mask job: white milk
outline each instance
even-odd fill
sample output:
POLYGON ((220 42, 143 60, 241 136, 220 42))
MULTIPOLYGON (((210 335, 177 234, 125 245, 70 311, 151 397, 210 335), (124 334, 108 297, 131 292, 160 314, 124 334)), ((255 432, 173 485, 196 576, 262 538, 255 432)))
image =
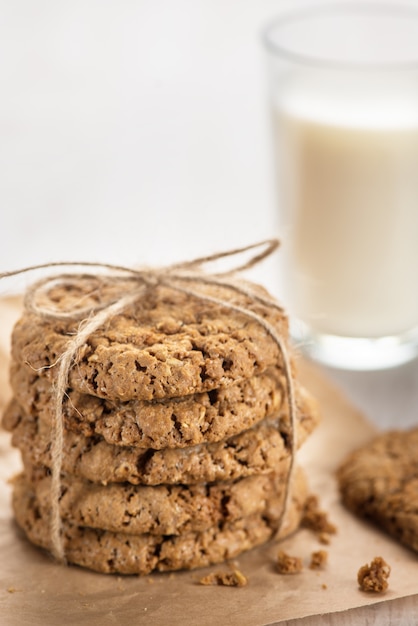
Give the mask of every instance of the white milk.
POLYGON ((400 91, 395 89, 391 96, 376 102, 376 92, 367 97, 367 84, 360 102, 350 101, 346 93, 337 89, 331 98, 326 89, 312 92, 308 84, 284 90, 274 109, 280 160, 279 165, 283 220, 287 240, 287 266, 291 312, 319 332, 350 337, 375 337, 401 334, 416 327, 418 320, 418 97, 398 97, 400 91))

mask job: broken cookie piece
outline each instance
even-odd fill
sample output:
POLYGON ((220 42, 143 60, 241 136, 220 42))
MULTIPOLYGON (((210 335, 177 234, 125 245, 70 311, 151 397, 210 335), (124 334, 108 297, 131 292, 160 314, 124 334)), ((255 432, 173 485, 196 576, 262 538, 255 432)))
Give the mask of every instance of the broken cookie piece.
POLYGON ((382 557, 375 557, 370 564, 363 565, 359 570, 357 576, 358 583, 361 590, 366 592, 383 593, 388 589, 388 579, 390 575, 391 569, 382 557))
POLYGON ((277 561, 277 569, 280 574, 287 575, 292 574, 296 574, 301 572, 303 568, 302 559, 296 556, 292 556, 281 550, 280 550, 278 554, 277 561))
POLYGON ((230 572, 214 572, 200 579, 199 583, 206 586, 213 585, 227 586, 240 587, 247 586, 248 580, 240 570, 236 569, 230 572))
POLYGON ((317 570, 324 569, 327 563, 328 559, 328 552, 325 550, 319 550, 311 553, 311 559, 309 567, 310 569, 317 570))
POLYGON ((336 525, 329 521, 327 513, 320 509, 318 496, 312 495, 307 498, 305 505, 305 508, 301 524, 304 527, 312 530, 320 536, 322 543, 329 543, 329 535, 335 534, 337 531, 336 525))

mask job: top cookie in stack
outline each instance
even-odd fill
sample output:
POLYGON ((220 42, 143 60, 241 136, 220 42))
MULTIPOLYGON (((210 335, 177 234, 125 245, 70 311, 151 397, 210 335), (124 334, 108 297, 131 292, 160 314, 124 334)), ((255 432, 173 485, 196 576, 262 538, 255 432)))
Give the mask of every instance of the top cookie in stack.
MULTIPOLYGON (((138 400, 149 401, 185 396, 231 385, 240 380, 247 379, 281 363, 280 350, 262 326, 255 320, 212 302, 161 286, 150 288, 132 305, 106 322, 105 326, 92 334, 76 358, 77 366, 70 370, 70 384, 74 390, 116 401, 138 400)), ((67 342, 78 330, 79 320, 62 320, 40 319, 35 313, 26 313, 16 326, 13 337, 12 356, 17 363, 27 362, 34 370, 42 370, 44 375, 53 378, 57 368, 51 367, 65 350, 67 342)), ((89 279, 80 284, 73 283, 71 287, 57 286, 49 291, 48 300, 55 304, 58 312, 75 311, 79 308, 97 307, 103 302, 111 301, 113 292, 123 292, 123 285, 104 284, 99 280, 89 279)), ((240 293, 221 287, 207 285, 204 292, 207 296, 225 300, 254 312, 275 327, 279 336, 287 337, 287 319, 280 310, 267 307, 240 293)), ((268 295, 259 287, 253 286, 260 295, 268 295)), ((132 287, 131 283, 126 283, 126 290, 132 287)))
MULTIPOLYGON (((291 506, 285 505, 288 474, 291 460, 289 399, 282 350, 262 323, 238 309, 252 311, 272 327, 287 349, 287 320, 282 311, 229 288, 205 284, 203 299, 163 286, 147 287, 141 297, 92 332, 77 352, 68 374, 68 386, 62 408, 65 428, 61 467, 63 542, 67 560, 101 571, 129 573, 196 567, 229 558, 270 538, 280 526, 283 534, 297 528, 303 508, 306 487, 301 473, 294 479, 291 506), (179 500, 202 508, 201 489, 206 495, 207 515, 188 511, 188 523, 176 524, 179 500), (124 519, 118 508, 125 511, 125 522, 115 523, 109 513, 110 503, 117 503, 113 518, 124 519), (150 524, 132 523, 147 508, 150 524), (136 513, 126 513, 133 497, 137 503, 136 513), (171 523, 160 525, 155 520, 171 516, 171 523), (213 299, 233 304, 234 309, 213 299)), ((14 507, 17 520, 32 541, 51 550, 50 530, 51 504, 46 496, 51 465, 51 427, 54 417, 54 395, 60 357, 80 328, 79 310, 94 309, 119 297, 124 284, 89 277, 82 280, 52 284, 46 295, 49 309, 52 303, 58 312, 74 312, 67 318, 44 316, 27 310, 13 331, 11 377, 14 397, 2 421, 13 434, 13 443, 21 450, 25 471, 15 484, 14 507)), ((298 411, 296 426, 298 443, 302 443, 316 423, 316 411, 306 392, 294 381, 298 411)), ((250 289, 265 297, 263 288, 252 285, 250 289)))

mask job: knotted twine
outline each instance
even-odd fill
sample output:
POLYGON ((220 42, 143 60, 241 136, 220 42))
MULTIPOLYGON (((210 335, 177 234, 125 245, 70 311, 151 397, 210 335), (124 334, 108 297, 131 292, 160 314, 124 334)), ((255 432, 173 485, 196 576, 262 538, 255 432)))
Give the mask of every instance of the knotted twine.
POLYGON ((64 351, 53 364, 45 367, 58 367, 57 379, 53 391, 53 416, 51 428, 51 488, 50 492, 51 506, 51 551, 57 562, 66 563, 63 535, 63 524, 60 512, 61 484, 64 444, 63 406, 67 393, 70 369, 76 364, 76 354, 92 334, 112 318, 140 299, 147 289, 163 286, 210 303, 216 304, 255 320, 268 333, 279 349, 282 357, 290 425, 290 463, 285 485, 284 502, 275 537, 279 535, 291 496, 291 483, 297 446, 295 394, 289 353, 285 342, 276 329, 264 318, 248 308, 204 293, 204 286, 219 286, 247 297, 254 302, 283 312, 283 307, 273 298, 256 292, 250 285, 239 280, 236 275, 255 266, 275 251, 279 245, 277 238, 234 249, 159 268, 138 269, 100 262, 53 262, 31 266, 0 274, 1 279, 41 269, 49 269, 57 267, 93 267, 111 273, 103 274, 82 273, 60 274, 39 280, 27 289, 24 301, 26 310, 37 315, 40 319, 55 321, 61 320, 80 321, 78 331, 67 343, 64 351), (38 304, 39 297, 56 285, 79 285, 92 279, 99 280, 99 285, 116 287, 107 301, 103 299, 97 304, 72 310, 60 311, 38 304), (256 250, 247 261, 235 264, 232 269, 211 273, 205 272, 203 265, 256 250))

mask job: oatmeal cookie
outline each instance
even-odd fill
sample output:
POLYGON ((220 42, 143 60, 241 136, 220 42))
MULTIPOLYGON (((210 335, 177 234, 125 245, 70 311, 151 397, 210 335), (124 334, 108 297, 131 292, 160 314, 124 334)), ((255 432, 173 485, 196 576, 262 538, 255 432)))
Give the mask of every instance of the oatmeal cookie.
MULTIPOLYGON (((265 517, 272 521, 279 519, 282 513, 287 476, 286 472, 277 472, 272 474, 249 477, 232 481, 193 485, 136 486, 124 483, 104 486, 74 478, 69 475, 62 475, 60 507, 61 517, 77 525, 130 534, 178 535, 187 532, 200 532, 220 523, 232 522, 257 513, 263 513, 265 517)), ((50 506, 51 478, 48 474, 35 481, 31 485, 42 508, 46 509, 50 506)), ((293 475, 294 487, 301 496, 306 491, 304 474, 300 468, 293 475)), ((35 474, 40 472, 27 472, 26 479, 35 474)))
MULTIPOLYGON (((277 521, 271 521, 262 514, 254 514, 233 522, 216 524, 209 529, 201 532, 191 532, 178 535, 156 535, 146 534, 130 535, 85 527, 63 520, 63 539, 66 558, 69 563, 77 564, 104 573, 137 574, 147 574, 154 570, 163 571, 198 568, 221 562, 235 557, 243 552, 266 542, 277 532, 277 521)), ((50 511, 41 506, 34 492, 22 476, 14 482, 13 497, 13 507, 17 523, 23 530, 29 540, 36 545, 51 551, 50 526, 50 511)), ((290 500, 281 537, 297 530, 303 506, 303 495, 294 492, 290 500)))
MULTIPOLYGON (((69 389, 63 403, 63 414, 66 428, 75 432, 80 432, 86 436, 101 435, 109 444, 157 449, 186 447, 202 443, 219 441, 247 429, 270 415, 281 413, 283 417, 283 428, 288 423, 284 375, 276 368, 271 368, 260 375, 240 381, 230 386, 184 397, 149 402, 137 400, 122 402, 106 400, 69 389)), ((27 367, 13 363, 11 369, 11 383, 15 398, 27 417, 37 417, 50 423, 53 418, 53 386, 47 378, 38 375, 27 367)), ((313 429, 318 419, 318 414, 312 398, 300 385, 295 385, 299 419, 308 433, 313 429)))
MULTIPOLYGON (((83 347, 79 349, 69 376, 70 387, 77 391, 107 399, 125 401, 135 399, 148 400, 185 396, 227 386, 265 371, 268 367, 280 365, 282 358, 280 350, 263 325, 246 315, 219 304, 164 287, 159 286, 146 289, 136 302, 121 313, 113 316, 100 328, 91 334, 83 347)), ((12 338, 12 357, 18 363, 26 363, 40 374, 56 380, 58 360, 77 331, 81 321, 45 319, 27 311, 14 327, 12 338)), ((112 285, 107 286, 92 278, 80 284, 56 285, 49 290, 48 297, 58 311, 75 310, 79 303, 94 306, 111 297, 112 285)), ((274 308, 268 308, 233 290, 215 286, 205 286, 205 294, 249 309, 271 324, 285 343, 288 335, 288 323, 284 313, 274 308)), ((265 290, 253 284, 252 289, 265 296, 265 290)))
POLYGON ((338 474, 339 485, 343 501, 348 508, 360 515, 372 520, 404 544, 414 550, 418 550, 418 427, 408 431, 390 431, 380 435, 364 446, 350 454, 339 469, 338 474))
MULTIPOLYGON (((85 437, 81 434, 65 431, 62 468, 65 472, 84 479, 103 484, 114 482, 129 482, 133 484, 191 484, 221 480, 229 480, 262 473, 269 473, 278 467, 281 462, 289 464, 291 456, 287 437, 279 432, 280 417, 271 417, 244 432, 219 442, 194 446, 188 448, 155 450, 110 445, 100 437, 85 437)), ((13 432, 12 444, 20 449, 24 465, 51 467, 51 435, 49 425, 39 420, 27 419, 19 410, 18 405, 12 405, 3 417, 3 427, 13 432)))

